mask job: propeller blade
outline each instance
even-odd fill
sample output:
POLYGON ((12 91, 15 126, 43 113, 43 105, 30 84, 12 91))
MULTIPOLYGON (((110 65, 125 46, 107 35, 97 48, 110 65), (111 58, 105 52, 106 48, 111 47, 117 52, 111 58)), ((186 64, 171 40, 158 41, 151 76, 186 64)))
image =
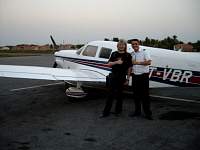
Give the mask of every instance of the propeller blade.
POLYGON ((57 50, 59 47, 56 43, 52 36, 53 35, 50 35, 51 41, 52 41, 54 50, 57 50))

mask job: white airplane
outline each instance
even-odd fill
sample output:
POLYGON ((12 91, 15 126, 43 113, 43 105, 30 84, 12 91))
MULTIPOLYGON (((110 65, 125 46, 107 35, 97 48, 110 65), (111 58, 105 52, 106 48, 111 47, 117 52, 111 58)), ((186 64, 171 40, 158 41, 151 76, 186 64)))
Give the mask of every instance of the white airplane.
MULTIPOLYGON (((59 68, 42 67, 34 66, 27 66, 5 65, 0 65, 0 77, 23 78, 33 79, 52 80, 61 80, 66 82, 70 84, 76 85, 76 87, 70 87, 66 90, 66 94, 71 97, 81 98, 87 94, 83 91, 82 87, 86 86, 97 87, 97 88, 101 87, 105 88, 106 77, 109 73, 111 69, 107 64, 109 58, 112 52, 117 50, 117 43, 110 41, 92 41, 87 44, 78 50, 62 50, 55 52, 55 62, 54 67, 61 67, 59 68)), ((164 49, 141 46, 141 48, 146 50, 150 53, 152 60, 152 64, 150 67, 150 87, 182 86, 200 86, 200 53, 175 51, 164 49)), ((133 50, 130 44, 128 44, 128 52, 132 52, 133 50)), ((129 87, 132 84, 130 79, 129 87)))

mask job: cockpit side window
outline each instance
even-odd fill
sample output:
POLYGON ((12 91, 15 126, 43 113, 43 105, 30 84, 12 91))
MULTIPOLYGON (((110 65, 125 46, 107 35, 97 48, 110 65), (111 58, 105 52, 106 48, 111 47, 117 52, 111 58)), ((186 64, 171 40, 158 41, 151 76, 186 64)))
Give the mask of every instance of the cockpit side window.
POLYGON ((95 57, 98 47, 96 46, 88 45, 83 52, 82 55, 85 56, 95 57))
POLYGON ((110 57, 112 50, 113 49, 102 47, 100 51, 99 58, 104 58, 108 59, 110 57))

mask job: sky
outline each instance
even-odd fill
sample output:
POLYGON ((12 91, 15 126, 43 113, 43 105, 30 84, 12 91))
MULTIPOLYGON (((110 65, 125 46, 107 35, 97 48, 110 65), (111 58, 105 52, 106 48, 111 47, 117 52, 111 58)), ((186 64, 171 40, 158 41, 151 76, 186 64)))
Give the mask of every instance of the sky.
POLYGON ((75 44, 86 43, 95 40, 102 40, 105 38, 111 38, 115 37, 127 39, 136 38, 143 40, 147 37, 157 39, 163 39, 167 37, 175 35, 184 42, 195 42, 200 39, 200 20, 199 16, 200 6, 200 0, 0 0, 0 46, 5 45, 13 45, 25 43, 28 44, 46 44, 51 43, 49 36, 52 35, 57 43, 70 43, 75 44))

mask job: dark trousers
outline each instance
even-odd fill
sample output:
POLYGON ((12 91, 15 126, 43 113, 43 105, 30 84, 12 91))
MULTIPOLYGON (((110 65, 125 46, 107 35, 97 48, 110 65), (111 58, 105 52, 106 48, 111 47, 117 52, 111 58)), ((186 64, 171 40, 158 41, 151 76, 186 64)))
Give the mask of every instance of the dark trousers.
POLYGON ((121 113, 122 111, 123 100, 122 99, 122 95, 124 80, 125 82, 124 78, 120 77, 113 77, 111 80, 111 84, 109 88, 109 93, 107 98, 105 107, 103 111, 103 115, 107 115, 109 114, 112 107, 112 106, 114 99, 116 99, 115 112, 116 113, 121 113))
POLYGON ((146 116, 151 116, 152 114, 151 110, 150 109, 150 105, 149 88, 149 75, 150 74, 146 73, 141 75, 136 75, 132 74, 132 81, 133 93, 135 105, 135 114, 140 115, 141 113, 141 105, 146 116))

